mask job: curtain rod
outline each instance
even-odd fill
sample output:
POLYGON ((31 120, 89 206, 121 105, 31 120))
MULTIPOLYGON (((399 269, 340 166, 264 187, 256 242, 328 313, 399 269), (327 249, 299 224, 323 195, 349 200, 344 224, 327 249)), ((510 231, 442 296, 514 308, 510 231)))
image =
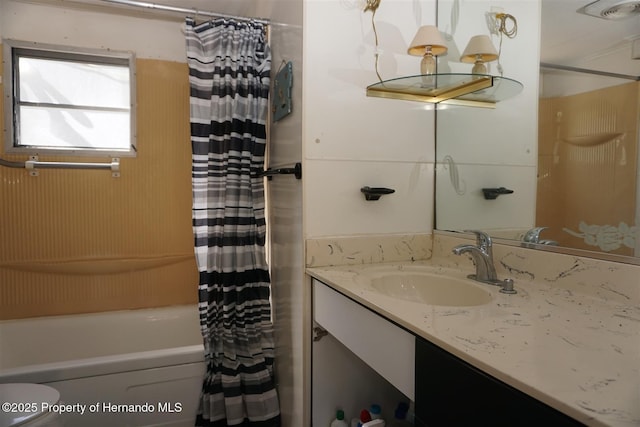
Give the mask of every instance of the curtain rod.
POLYGON ((640 76, 629 75, 603 71, 594 70, 562 65, 541 62, 540 65, 541 68, 553 69, 565 71, 570 71, 574 72, 590 74, 623 79, 631 80, 640 81, 640 76))
POLYGON ((271 22, 267 19, 255 18, 251 18, 224 14, 207 11, 204 11, 192 8, 184 8, 140 1, 128 0, 100 0, 104 2, 143 8, 177 13, 198 15, 210 17, 215 17, 229 19, 235 19, 245 21, 253 21, 267 25, 271 22))

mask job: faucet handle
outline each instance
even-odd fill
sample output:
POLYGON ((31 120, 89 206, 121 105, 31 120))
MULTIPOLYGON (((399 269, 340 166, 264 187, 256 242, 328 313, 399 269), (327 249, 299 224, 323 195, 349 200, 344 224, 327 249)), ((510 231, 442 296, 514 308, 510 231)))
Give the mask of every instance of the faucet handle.
POLYGON ((514 283, 513 279, 508 278, 501 282, 501 286, 502 286, 499 292, 507 294, 516 294, 517 292, 514 288, 514 283))
POLYGON ((475 234, 476 238, 476 243, 479 248, 486 251, 490 249, 492 245, 492 241, 490 236, 485 232, 478 230, 463 230, 466 232, 475 234))

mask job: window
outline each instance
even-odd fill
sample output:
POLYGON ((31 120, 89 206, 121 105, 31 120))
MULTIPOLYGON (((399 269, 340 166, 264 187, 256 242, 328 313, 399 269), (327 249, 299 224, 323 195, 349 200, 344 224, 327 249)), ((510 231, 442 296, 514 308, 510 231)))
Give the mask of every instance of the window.
POLYGON ((5 142, 6 153, 44 154, 101 155, 116 157, 135 156, 135 71, 133 53, 80 49, 8 40, 4 40, 5 118, 6 129, 5 142))

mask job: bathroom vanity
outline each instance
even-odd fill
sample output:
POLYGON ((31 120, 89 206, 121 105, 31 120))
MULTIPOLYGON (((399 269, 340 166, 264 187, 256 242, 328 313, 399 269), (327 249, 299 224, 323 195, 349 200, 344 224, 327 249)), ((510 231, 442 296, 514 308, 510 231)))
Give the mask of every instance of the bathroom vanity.
POLYGON ((312 277, 314 320, 390 383, 415 403, 416 426, 462 425, 523 426, 555 425, 640 426, 638 371, 638 308, 625 304, 624 299, 607 299, 536 281, 516 281, 517 295, 507 295, 488 285, 467 283, 448 297, 452 299, 431 304, 413 290, 402 290, 405 285, 398 286, 396 292, 381 279, 398 273, 416 275, 423 271, 431 282, 442 278, 448 285, 466 282, 466 271, 431 264, 426 261, 307 268, 307 273, 312 277), (473 287, 477 295, 469 299, 456 300, 473 287))

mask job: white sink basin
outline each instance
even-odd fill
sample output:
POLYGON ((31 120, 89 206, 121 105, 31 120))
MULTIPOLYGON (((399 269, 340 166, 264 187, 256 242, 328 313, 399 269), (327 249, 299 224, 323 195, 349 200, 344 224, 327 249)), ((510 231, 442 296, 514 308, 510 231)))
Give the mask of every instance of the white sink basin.
POLYGON ((443 273, 443 271, 426 267, 410 267, 396 268, 388 267, 386 268, 373 268, 365 271, 359 275, 358 280, 367 286, 369 290, 394 298, 432 305, 445 306, 475 306, 485 304, 491 301, 493 297, 489 291, 482 288, 482 284, 477 284, 470 279, 450 276, 443 273))

